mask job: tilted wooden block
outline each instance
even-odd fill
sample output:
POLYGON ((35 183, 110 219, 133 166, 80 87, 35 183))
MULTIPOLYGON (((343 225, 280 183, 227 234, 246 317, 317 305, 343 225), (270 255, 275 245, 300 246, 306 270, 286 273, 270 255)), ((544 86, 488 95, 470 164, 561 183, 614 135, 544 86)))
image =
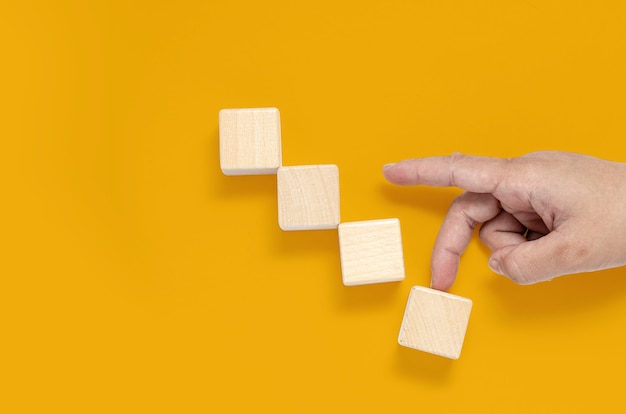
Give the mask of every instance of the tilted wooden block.
POLYGON ((219 114, 219 128, 220 162, 223 173, 227 175, 250 175, 275 174, 282 161, 280 115, 277 108, 252 108, 250 109, 222 109, 219 114))
POLYGON ((340 220, 339 178, 338 167, 334 165, 308 165, 302 166, 279 167, 277 175, 278 189, 278 212, 279 226, 284 230, 316 230, 337 228, 340 220))
POLYGON ((338 228, 343 284, 347 286, 398 281, 405 279, 405 272, 400 223, 399 219, 393 219, 371 220, 365 221, 341 223, 338 228))
POLYGON ((415 286, 411 288, 398 340, 399 344, 408 347, 453 359, 459 359, 468 323, 472 305, 472 300, 436 290, 415 286))

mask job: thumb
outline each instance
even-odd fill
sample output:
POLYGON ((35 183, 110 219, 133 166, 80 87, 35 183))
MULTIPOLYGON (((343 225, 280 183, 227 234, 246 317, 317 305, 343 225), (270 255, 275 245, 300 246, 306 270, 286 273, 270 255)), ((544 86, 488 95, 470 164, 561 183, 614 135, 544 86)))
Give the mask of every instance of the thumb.
POLYGON ((532 284, 566 274, 576 272, 576 268, 584 254, 584 249, 576 248, 575 244, 556 231, 554 231, 543 237, 532 241, 527 241, 517 244, 503 247, 494 251, 489 260, 489 266, 494 272, 505 276, 519 284, 532 284))

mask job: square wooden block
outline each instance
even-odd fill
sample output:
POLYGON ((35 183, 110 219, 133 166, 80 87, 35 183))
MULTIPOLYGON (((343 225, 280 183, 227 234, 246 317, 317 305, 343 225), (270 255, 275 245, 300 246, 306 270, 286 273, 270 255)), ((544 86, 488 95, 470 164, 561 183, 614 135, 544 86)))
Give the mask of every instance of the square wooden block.
POLYGON ((398 281, 405 279, 405 272, 400 223, 398 219, 388 219, 341 223, 338 228, 343 283, 347 286, 398 281))
POLYGON ((400 345, 453 359, 459 359, 467 327, 472 306, 472 300, 437 290, 417 286, 411 288, 398 340, 400 345))
POLYGON ((284 230, 316 230, 337 228, 340 220, 339 178, 338 167, 334 165, 308 165, 302 166, 279 167, 277 175, 278 189, 278 212, 279 226, 284 230))
POLYGON ((227 175, 250 175, 275 174, 282 161, 280 115, 277 108, 254 108, 252 109, 224 109, 219 112, 219 130, 220 162, 223 173, 227 175))

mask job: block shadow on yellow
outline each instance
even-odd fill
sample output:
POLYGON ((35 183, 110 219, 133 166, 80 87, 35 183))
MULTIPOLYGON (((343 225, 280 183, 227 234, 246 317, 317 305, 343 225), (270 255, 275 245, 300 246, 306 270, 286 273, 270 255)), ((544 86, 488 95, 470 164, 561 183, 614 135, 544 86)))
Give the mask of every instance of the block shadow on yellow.
POLYGON ((455 364, 458 368, 459 361, 449 359, 398 345, 394 357, 393 370, 396 375, 406 378, 414 382, 422 382, 438 386, 444 386, 448 383, 455 366, 455 364))

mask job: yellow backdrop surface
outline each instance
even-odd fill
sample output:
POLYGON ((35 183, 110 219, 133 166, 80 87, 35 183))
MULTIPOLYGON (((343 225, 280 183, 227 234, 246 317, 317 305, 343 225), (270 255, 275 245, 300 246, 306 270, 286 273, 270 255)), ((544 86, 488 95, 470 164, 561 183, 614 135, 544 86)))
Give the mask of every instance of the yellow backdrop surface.
POLYGON ((487 265, 488 250, 474 239, 462 260, 459 279, 450 292, 473 299, 474 306, 461 359, 452 361, 398 346, 396 340, 410 287, 430 283, 429 259, 434 239, 456 189, 398 188, 383 181, 381 165, 406 158, 457 152, 508 157, 545 149, 581 152, 626 162, 626 7, 622 1, 312 1, 144 1, 4 1, 0 13, 0 135, 1 225, 0 236, 0 413, 74 413, 379 412, 604 412, 624 410, 626 268, 568 277, 524 288, 490 272, 487 265), (399 283, 348 288, 342 285, 336 231, 282 232, 277 225, 276 176, 226 177, 220 173, 218 151, 218 112, 221 108, 274 106, 281 109, 284 165, 335 163, 340 169, 342 221, 398 217, 402 224, 407 279, 399 283))

